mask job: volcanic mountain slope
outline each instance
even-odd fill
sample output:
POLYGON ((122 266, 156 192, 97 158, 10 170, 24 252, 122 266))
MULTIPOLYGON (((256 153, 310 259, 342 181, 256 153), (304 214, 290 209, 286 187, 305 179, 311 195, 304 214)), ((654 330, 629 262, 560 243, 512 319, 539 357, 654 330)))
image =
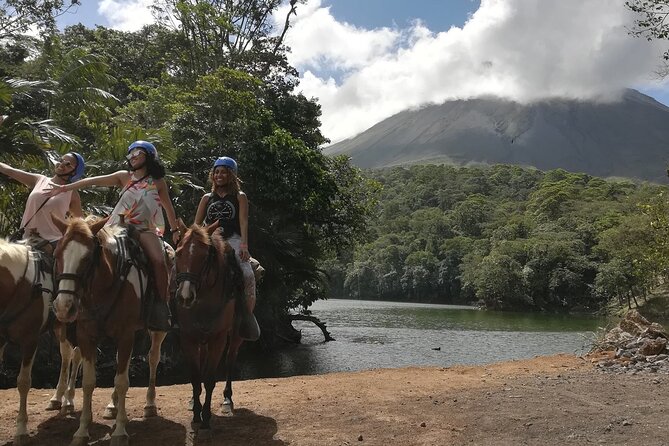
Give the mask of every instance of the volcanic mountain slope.
POLYGON ((504 163, 535 167, 544 170, 559 168, 605 177, 628 177, 666 183, 666 166, 669 159, 669 109, 652 98, 634 90, 626 90, 620 101, 604 103, 585 101, 554 99, 524 105, 513 101, 490 97, 466 100, 458 100, 401 112, 377 124, 355 137, 324 148, 324 152, 331 155, 345 154, 351 157, 354 164, 364 168, 375 168, 418 163, 446 163, 458 165, 504 163))

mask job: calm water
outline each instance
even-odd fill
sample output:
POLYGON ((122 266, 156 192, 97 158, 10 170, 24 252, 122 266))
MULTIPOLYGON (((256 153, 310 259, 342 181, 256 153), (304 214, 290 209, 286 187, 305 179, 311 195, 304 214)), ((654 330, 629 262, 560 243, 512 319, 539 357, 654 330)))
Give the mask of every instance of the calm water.
POLYGON ((417 365, 430 366, 471 365, 560 353, 582 354, 589 350, 598 328, 606 324, 606 319, 571 315, 548 315, 481 311, 469 307, 370 301, 329 300, 316 302, 311 308, 313 315, 325 322, 335 341, 324 343, 321 330, 312 323, 298 321, 293 324, 303 335, 302 344, 258 357, 243 357, 239 363, 241 378, 277 377, 417 365))

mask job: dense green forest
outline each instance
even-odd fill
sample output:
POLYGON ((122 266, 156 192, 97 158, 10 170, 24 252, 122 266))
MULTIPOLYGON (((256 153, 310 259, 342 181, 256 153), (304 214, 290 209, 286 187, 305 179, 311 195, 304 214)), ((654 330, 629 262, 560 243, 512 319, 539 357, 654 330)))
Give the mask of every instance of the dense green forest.
POLYGON ((477 304, 489 309, 552 311, 596 311, 615 298, 622 303, 646 296, 650 289, 666 278, 668 258, 667 186, 610 180, 558 170, 547 172, 507 165, 461 168, 441 164, 368 171, 367 175, 382 185, 378 218, 371 222, 366 241, 360 244, 351 256, 328 261, 326 268, 331 278, 333 296, 360 299, 404 300, 456 304, 477 304))
MULTIPOLYGON (((18 168, 48 173, 57 154, 75 150, 86 156, 89 176, 121 169, 128 144, 137 138, 154 141, 169 172, 168 179, 178 215, 190 223, 199 198, 207 189, 208 170, 216 156, 236 157, 251 202, 250 241, 252 254, 262 262, 268 272, 260 288, 258 315, 268 328, 288 314, 326 296, 478 304, 490 308, 559 311, 579 309, 596 310, 610 300, 642 297, 666 275, 667 254, 666 187, 622 181, 612 181, 559 171, 544 172, 508 166, 465 168, 426 165, 361 173, 344 158, 325 157, 320 150, 327 141, 320 131, 318 100, 298 94, 298 73, 288 63, 283 38, 301 1, 291 0, 280 29, 269 19, 282 3, 278 0, 238 0, 222 2, 163 0, 154 2, 155 23, 134 33, 80 25, 58 30, 53 19, 71 3, 16 0, 16 7, 0 9, 0 115, 8 116, 0 127, 0 159, 18 168), (40 31, 39 38, 23 34, 29 27, 40 31)), ((17 229, 28 190, 4 177, 0 179, 0 236, 17 229)), ((82 192, 86 211, 101 215, 109 212, 117 193, 102 188, 82 192)))
MULTIPOLYGON (((124 160, 129 143, 140 138, 154 143, 169 172, 167 179, 179 218, 191 224, 199 198, 211 187, 206 183, 213 160, 222 155, 237 159, 244 190, 250 198, 250 250, 266 269, 266 276, 260 286, 257 313, 266 333, 290 312, 327 295, 327 279, 319 265, 334 252, 351 250, 373 212, 374 188, 363 187, 369 182, 344 158, 325 157, 319 148, 327 141, 319 130, 320 107, 316 100, 297 93, 298 74, 287 62, 283 37, 301 1, 290 1, 280 29, 273 26, 272 15, 283 2, 276 0, 239 0, 220 2, 165 0, 154 2, 156 23, 133 33, 98 27, 93 30, 80 25, 57 29, 53 18, 77 2, 21 0, 0 5, 0 115, 7 115, 0 127, 0 160, 20 169, 48 173, 58 154, 76 150, 87 159, 87 177, 126 168, 124 160), (40 31, 39 38, 22 34, 31 27, 40 31)), ((18 228, 28 190, 4 176, 0 180, 0 237, 18 228)), ((99 188, 81 192, 86 212, 102 215, 110 211, 118 192, 99 188)))

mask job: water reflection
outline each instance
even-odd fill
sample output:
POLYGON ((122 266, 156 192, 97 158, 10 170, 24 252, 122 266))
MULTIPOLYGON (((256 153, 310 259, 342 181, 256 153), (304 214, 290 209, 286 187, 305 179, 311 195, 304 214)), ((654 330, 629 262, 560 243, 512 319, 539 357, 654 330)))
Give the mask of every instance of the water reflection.
POLYGON ((324 344, 322 333, 315 325, 305 322, 295 322, 295 327, 302 331, 304 343, 257 357, 242 357, 240 363, 241 378, 279 377, 381 368, 413 366, 449 366, 457 364, 483 364, 506 360, 520 359, 563 352, 581 354, 589 350, 598 327, 606 325, 606 319, 583 316, 547 315, 479 311, 470 307, 366 301, 331 300, 317 302, 312 308, 313 314, 325 322, 336 341, 324 344))

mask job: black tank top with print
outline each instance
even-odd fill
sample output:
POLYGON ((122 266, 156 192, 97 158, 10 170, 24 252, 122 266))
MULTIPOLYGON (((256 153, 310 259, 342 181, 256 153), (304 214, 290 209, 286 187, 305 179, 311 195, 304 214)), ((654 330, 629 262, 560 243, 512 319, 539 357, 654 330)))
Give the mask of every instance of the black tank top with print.
POLYGON ((239 204, 237 196, 228 195, 221 197, 215 193, 211 193, 207 204, 204 222, 207 226, 218 220, 221 228, 223 237, 228 238, 234 234, 241 235, 239 216, 239 204))

